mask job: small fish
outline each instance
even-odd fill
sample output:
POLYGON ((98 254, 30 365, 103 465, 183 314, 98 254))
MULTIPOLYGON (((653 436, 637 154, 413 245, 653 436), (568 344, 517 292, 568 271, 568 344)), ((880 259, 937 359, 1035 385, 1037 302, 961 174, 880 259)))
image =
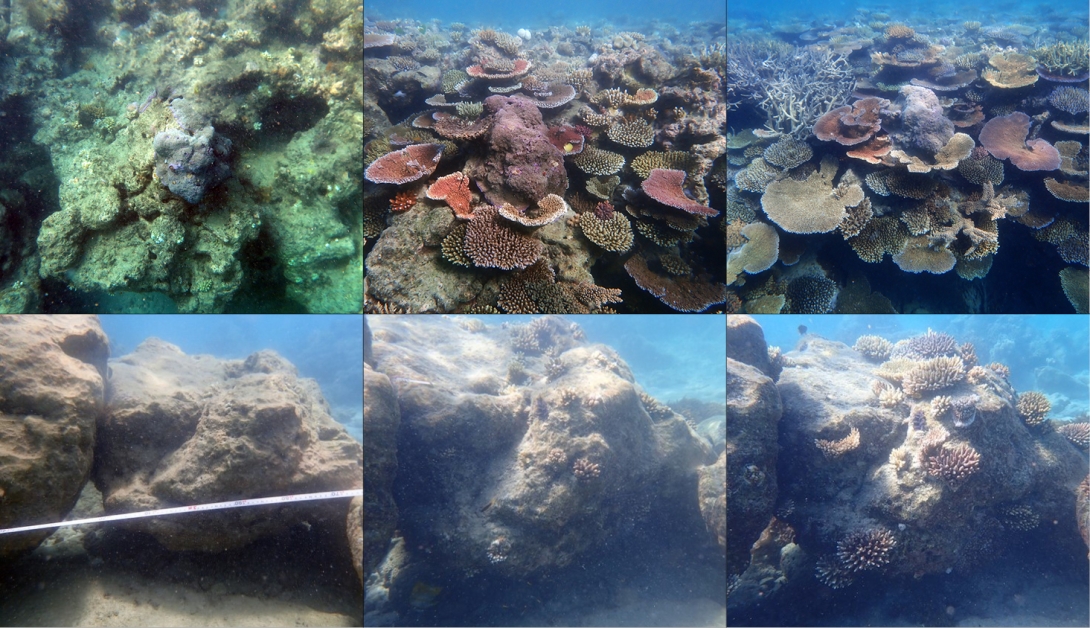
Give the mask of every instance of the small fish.
POLYGON ((480 510, 482 513, 488 510, 494 504, 495 500, 496 499, 492 499, 483 507, 480 510))
POLYGON ((808 330, 807 326, 803 325, 799 325, 798 328, 798 332, 801 336, 806 334, 808 330))

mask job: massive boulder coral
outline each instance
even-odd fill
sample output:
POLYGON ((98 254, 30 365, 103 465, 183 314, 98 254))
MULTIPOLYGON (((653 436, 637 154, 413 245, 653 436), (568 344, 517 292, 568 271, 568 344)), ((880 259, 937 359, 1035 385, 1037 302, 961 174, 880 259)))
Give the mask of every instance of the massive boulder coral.
MULTIPOLYGON (((63 520, 77 500, 90 472, 96 435, 96 418, 103 409, 110 344, 95 317, 28 317, 0 316, 0 503, 0 529, 63 520)), ((0 558, 8 559, 34 549, 53 529, 0 536, 0 558)))
POLYGON ((692 531, 702 545, 715 547, 700 513, 697 470, 710 462, 710 449, 679 416, 640 392, 626 364, 608 347, 588 343, 579 326, 554 316, 507 328, 445 320, 423 325, 411 317, 378 317, 369 321, 374 333, 372 354, 377 369, 396 384, 402 424, 399 438, 397 495, 412 503, 412 511, 403 511, 400 529, 410 547, 429 547, 427 563, 499 574, 523 576, 572 565, 614 537, 623 526, 639 526, 646 518, 673 517, 675 527, 692 531))
POLYGON ((523 99, 496 95, 485 99, 485 106, 495 119, 489 136, 490 152, 484 160, 471 160, 465 172, 485 191, 486 196, 495 204, 507 202, 521 208, 533 204, 549 194, 563 195, 568 186, 562 152, 549 141, 548 130, 537 106, 523 99))
MULTIPOLYGON (((293 366, 274 352, 260 351, 243 360, 222 360, 209 356, 188 356, 175 346, 152 337, 131 353, 111 362, 112 377, 105 412, 99 423, 94 482, 102 493, 106 512, 115 513, 246 498, 362 488, 362 447, 330 416, 328 405, 314 380, 300 378, 293 366)), ((258 538, 277 534, 310 517, 325 521, 344 538, 349 503, 344 499, 305 505, 273 506, 273 512, 243 509, 189 515, 183 518, 136 519, 121 525, 150 534, 168 549, 215 551, 242 546, 258 538)))

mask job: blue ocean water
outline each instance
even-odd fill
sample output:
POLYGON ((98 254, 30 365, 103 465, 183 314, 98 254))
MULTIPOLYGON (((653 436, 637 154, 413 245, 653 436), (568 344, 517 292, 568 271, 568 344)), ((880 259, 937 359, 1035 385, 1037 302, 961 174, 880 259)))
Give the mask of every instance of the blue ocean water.
POLYGON ((655 20, 679 26, 695 21, 708 21, 721 23, 724 19, 724 3, 720 0, 698 0, 682 3, 660 0, 594 0, 590 1, 560 0, 544 3, 506 3, 487 0, 469 0, 458 2, 431 2, 427 0, 371 0, 365 4, 365 17, 372 19, 412 18, 423 21, 435 19, 445 22, 460 22, 472 27, 477 24, 513 29, 540 29, 563 24, 596 24, 604 21, 616 27, 622 27, 638 22, 655 20))
POLYGON ((821 316, 781 315, 755 317, 762 326, 769 346, 779 346, 785 352, 790 351, 800 339, 800 326, 806 326, 806 332, 852 345, 860 335, 879 335, 893 342, 932 330, 950 334, 960 342, 972 342, 980 363, 1001 362, 1011 369, 1010 381, 1017 391, 1038 390, 1048 395, 1053 403, 1052 419, 1073 418, 1090 411, 1090 324, 1085 317, 1060 315, 1006 316, 954 316, 932 315, 897 316, 870 315, 864 316, 821 316))
MULTIPOLYGON (((608 317, 592 315, 569 315, 564 317, 577 323, 583 328, 589 341, 604 344, 615 350, 627 363, 641 387, 659 400, 668 403, 686 398, 708 402, 723 403, 725 396, 726 363, 723 351, 726 340, 724 318, 717 316, 683 315, 631 315, 608 317)), ((512 324, 523 324, 538 317, 518 315, 502 316, 503 321, 512 324)), ((485 324, 496 324, 496 317, 482 317, 485 324)))
POLYGON ((120 316, 102 315, 99 319, 111 342, 111 356, 116 358, 130 352, 148 337, 157 337, 178 346, 187 354, 208 354, 227 359, 242 359, 258 350, 273 349, 296 366, 302 376, 316 379, 333 411, 333 417, 348 427, 353 436, 362 441, 362 324, 359 316, 267 315, 230 315, 196 316, 182 315, 120 316))
POLYGON ((738 25, 748 21, 775 20, 803 21, 817 19, 847 20, 860 13, 884 13, 901 20, 930 20, 936 18, 951 18, 980 21, 985 25, 996 23, 1017 23, 1058 21, 1088 14, 1087 2, 1080 0, 1060 0, 1049 2, 1005 0, 1000 2, 964 1, 930 2, 926 1, 908 2, 870 2, 863 0, 761 0, 731 0, 727 5, 728 21, 738 25))

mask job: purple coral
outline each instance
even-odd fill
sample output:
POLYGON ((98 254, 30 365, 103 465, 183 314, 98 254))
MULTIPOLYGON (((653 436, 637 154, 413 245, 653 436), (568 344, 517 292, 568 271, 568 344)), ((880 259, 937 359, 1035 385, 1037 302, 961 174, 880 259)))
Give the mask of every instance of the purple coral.
POLYGON ((231 147, 231 141, 220 135, 216 135, 213 126, 204 126, 196 135, 177 130, 169 130, 158 133, 153 142, 156 160, 156 173, 163 185, 188 202, 194 204, 199 203, 208 189, 218 184, 230 176, 230 168, 227 162, 231 147))
POLYGON ((943 116, 942 107, 933 91, 927 88, 908 85, 902 87, 900 93, 906 98, 902 115, 905 136, 915 146, 932 154, 938 152, 954 136, 954 125, 950 120, 943 116))
POLYGON ((484 100, 488 111, 494 112, 494 122, 490 137, 490 152, 486 159, 471 162, 468 174, 485 192, 490 201, 498 205, 506 202, 523 209, 550 194, 561 195, 567 189, 568 183, 562 152, 549 141, 548 130, 537 107, 524 99, 493 96, 484 100))

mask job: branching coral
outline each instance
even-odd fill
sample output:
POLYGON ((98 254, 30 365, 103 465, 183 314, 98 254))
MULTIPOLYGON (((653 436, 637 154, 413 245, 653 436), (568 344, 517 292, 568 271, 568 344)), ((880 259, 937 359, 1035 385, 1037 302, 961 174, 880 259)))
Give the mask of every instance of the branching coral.
POLYGON ((925 468, 929 476, 938 478, 946 482, 952 489, 956 490, 962 486, 966 480, 979 470, 981 457, 975 449, 965 443, 951 446, 933 447, 925 455, 925 468))
POLYGON ((853 347, 854 350, 864 355, 867 359, 880 362, 887 360, 890 356, 893 346, 888 340, 879 336, 871 335, 865 335, 858 338, 853 347))
POLYGON ((896 539, 890 531, 883 528, 874 528, 852 532, 837 543, 837 558, 843 566, 852 571, 856 572, 881 569, 892 560, 892 551, 897 544, 896 539))
POLYGON ((1051 409, 1051 405, 1048 399, 1042 393, 1035 391, 1030 391, 1019 395, 1016 407, 1019 414, 1028 426, 1035 426, 1041 424, 1051 409))
POLYGON ((858 448, 860 444, 860 432, 856 427, 852 427, 848 435, 838 440, 833 441, 829 440, 815 439, 815 446, 828 458, 838 458, 843 455, 858 448))
POLYGON ((961 357, 938 357, 920 363, 905 375, 902 385, 904 392, 910 396, 919 397, 922 393, 940 390, 954 385, 963 380, 965 376, 964 364, 961 357))
POLYGON ((808 134, 816 119, 847 101, 855 86, 854 76, 846 57, 828 50, 800 48, 769 42, 728 42, 727 72, 730 79, 727 84, 727 101, 734 97, 749 97, 758 102, 768 119, 767 126, 797 139, 802 139, 808 134))

